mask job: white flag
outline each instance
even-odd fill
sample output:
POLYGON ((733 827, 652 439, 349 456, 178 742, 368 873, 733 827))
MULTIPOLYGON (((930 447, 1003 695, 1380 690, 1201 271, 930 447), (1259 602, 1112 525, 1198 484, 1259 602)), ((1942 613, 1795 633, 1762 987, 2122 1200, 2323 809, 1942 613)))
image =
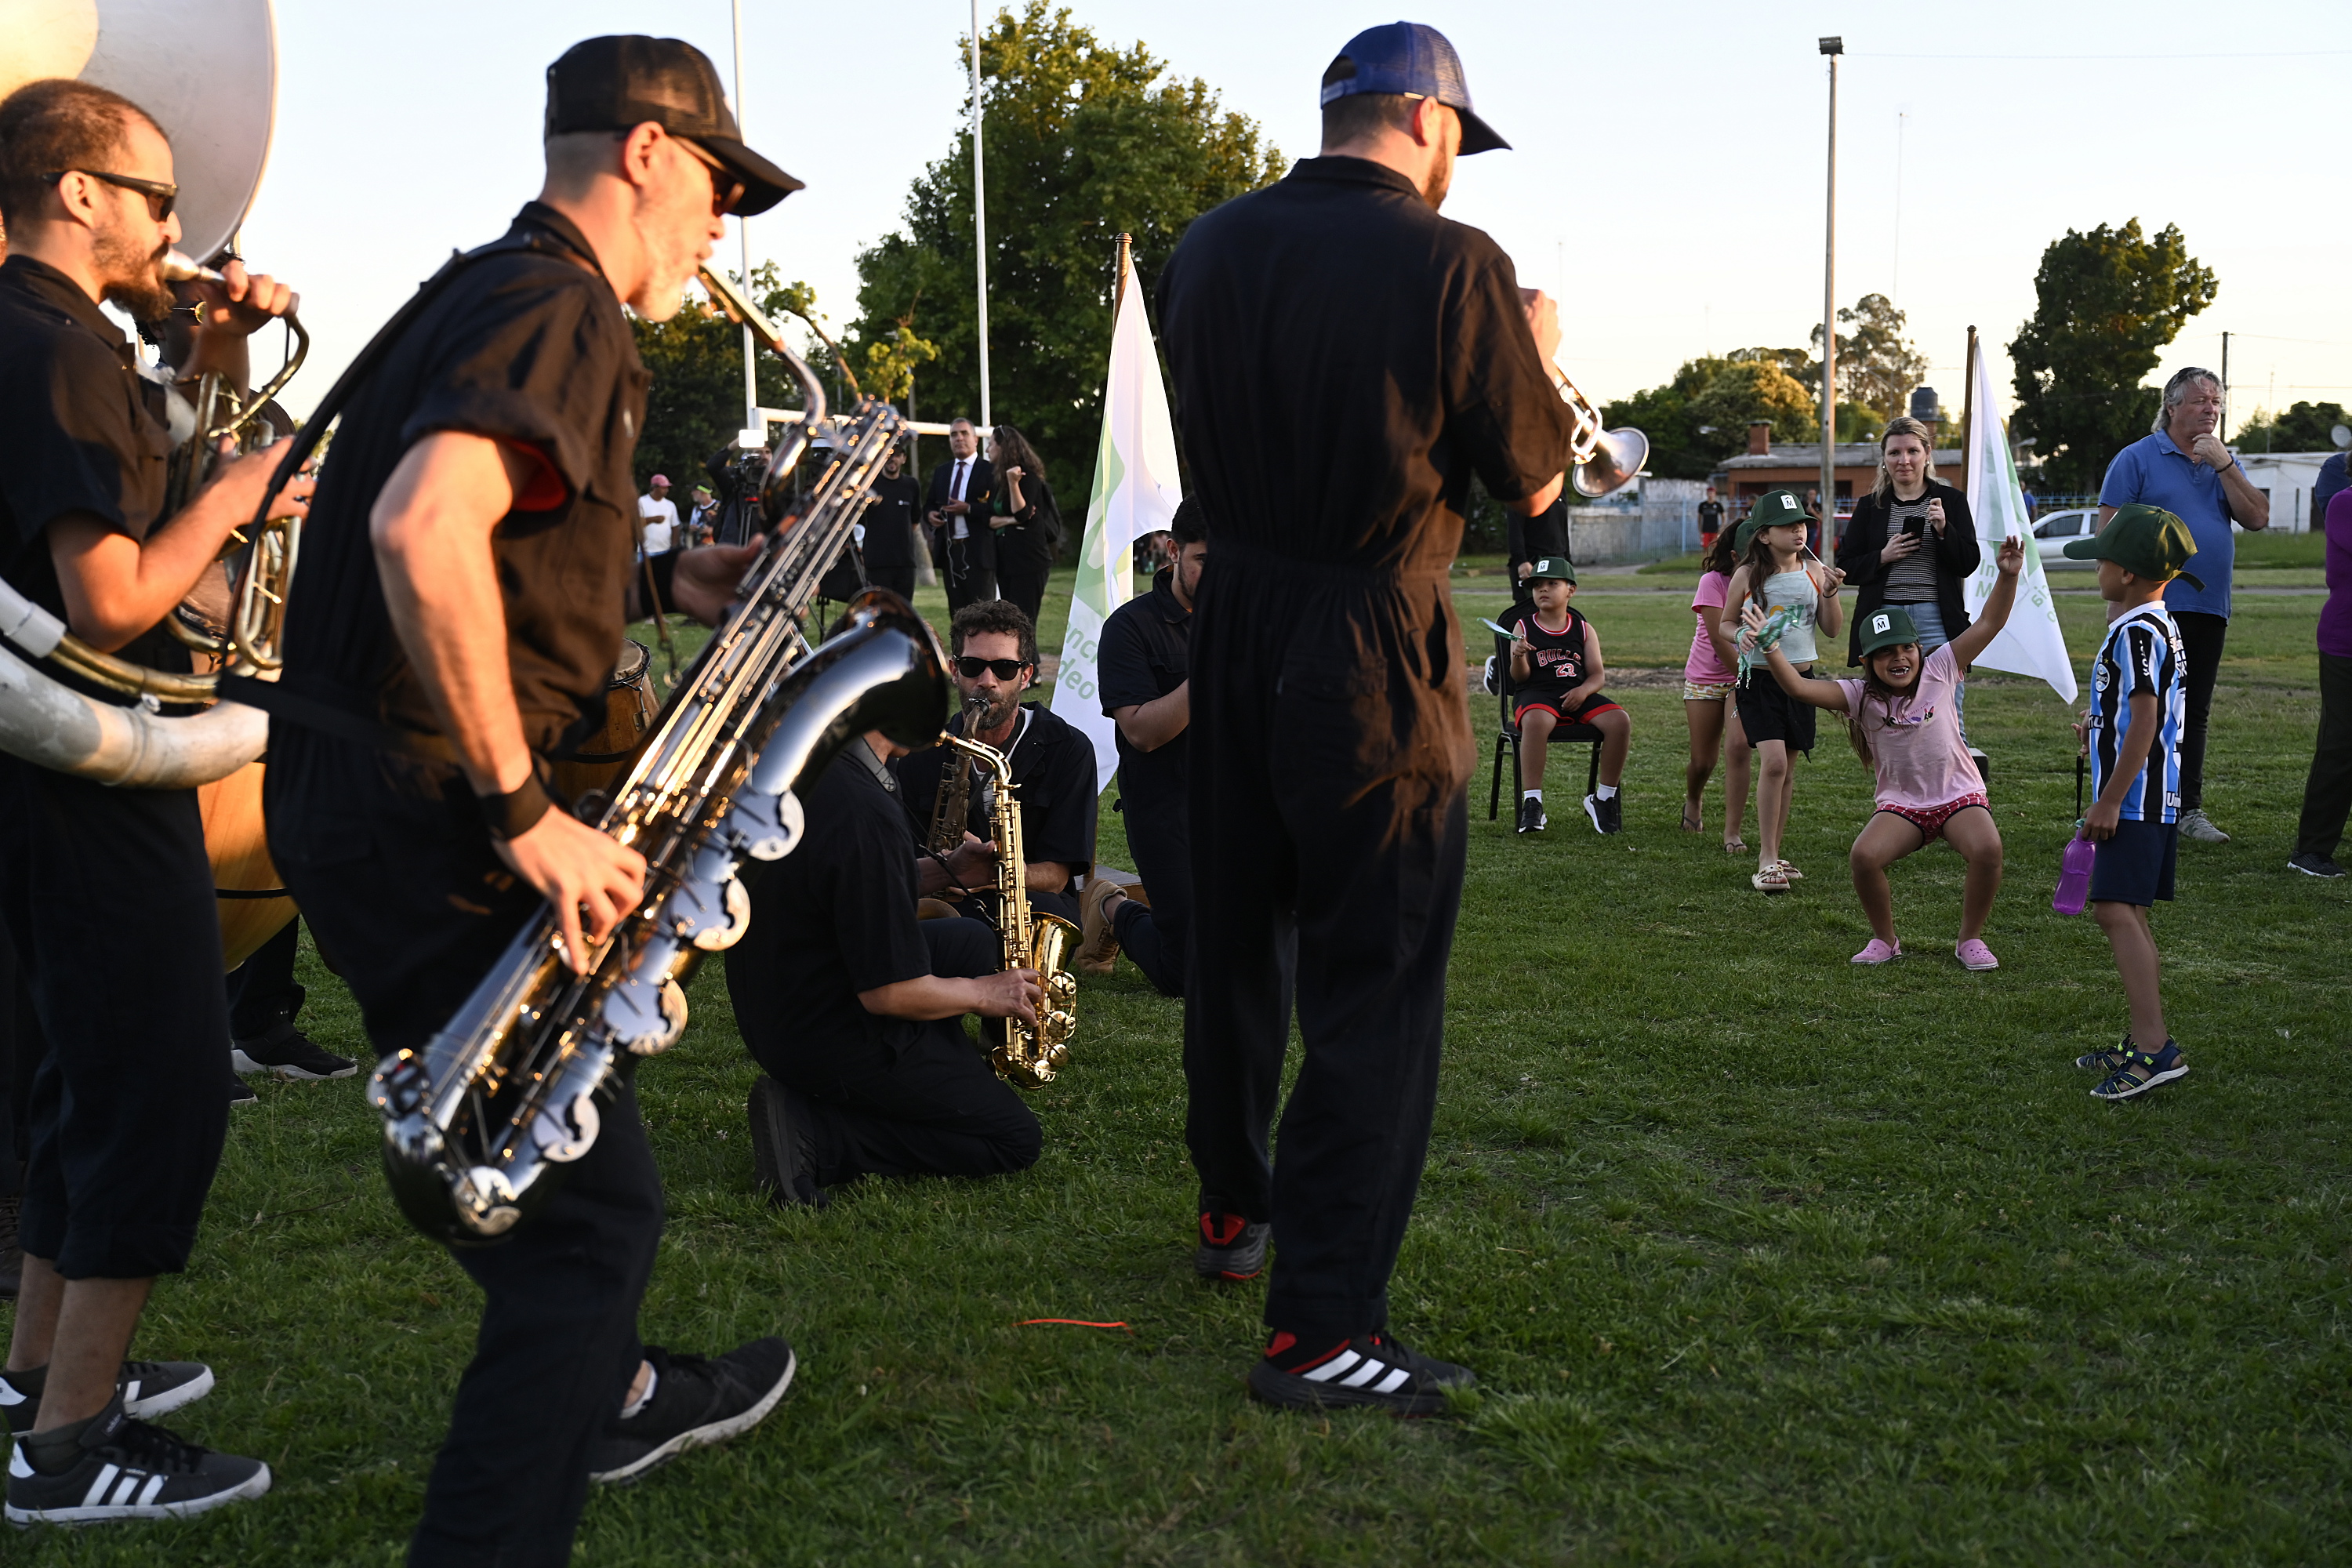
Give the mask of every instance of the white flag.
POLYGON ((1139 286, 1129 258, 1124 267, 1105 392, 1102 427, 1080 559, 1051 706, 1054 713, 1087 735, 1097 754, 1097 792, 1107 788, 1118 767, 1115 722, 1101 711, 1097 667, 1099 637, 1109 615, 1132 595, 1132 543, 1139 536, 1169 528, 1181 498, 1171 420, 1139 286))
POLYGON ((1970 368, 1973 409, 1967 458, 1967 499, 1979 534, 1981 564, 1964 584, 1964 603, 1972 620, 1979 616, 1998 575, 1997 552, 2005 538, 2017 537, 2023 542, 2025 559, 2011 615, 2002 629, 1975 659, 1974 666, 2042 679, 2063 700, 2071 703, 2078 694, 2075 675, 2063 637, 2008 440, 2006 424, 1995 412, 1987 361, 1976 352, 1970 368))

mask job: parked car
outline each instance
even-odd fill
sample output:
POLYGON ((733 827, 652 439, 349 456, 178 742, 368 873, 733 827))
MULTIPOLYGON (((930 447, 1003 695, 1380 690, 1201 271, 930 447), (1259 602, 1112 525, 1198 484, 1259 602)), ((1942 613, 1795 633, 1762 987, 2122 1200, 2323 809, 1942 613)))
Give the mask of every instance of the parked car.
POLYGON ((2049 514, 2035 523, 2033 531, 2038 543, 2038 551, 2043 570, 2084 569, 2095 570, 2096 561, 2070 559, 2062 553, 2067 542, 2096 533, 2098 508, 2067 509, 2049 514))

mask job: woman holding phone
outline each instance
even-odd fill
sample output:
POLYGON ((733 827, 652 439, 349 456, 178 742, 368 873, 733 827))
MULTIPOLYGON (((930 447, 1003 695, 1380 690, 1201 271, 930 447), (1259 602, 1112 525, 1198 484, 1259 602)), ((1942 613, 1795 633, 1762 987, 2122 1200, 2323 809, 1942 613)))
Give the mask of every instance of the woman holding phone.
MULTIPOLYGON (((1970 625, 1962 586, 1982 558, 1974 521, 1963 493, 1936 479, 1930 426, 1906 416, 1890 420, 1880 438, 1881 458, 1875 485, 1858 503, 1836 552, 1836 563, 1858 590, 1848 663, 1859 665, 1860 628, 1868 614, 1885 605, 1905 605, 1916 628, 1922 658, 1958 637, 1970 625)), ((1954 701, 1957 714, 1964 723, 1964 685, 1954 701)))

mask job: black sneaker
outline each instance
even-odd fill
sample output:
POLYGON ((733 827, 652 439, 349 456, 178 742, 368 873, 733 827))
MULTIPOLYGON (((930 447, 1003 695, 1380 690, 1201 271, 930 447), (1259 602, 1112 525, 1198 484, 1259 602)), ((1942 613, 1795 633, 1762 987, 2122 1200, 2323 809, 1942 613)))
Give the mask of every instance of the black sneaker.
POLYGON ((355 1075, 356 1061, 320 1048, 291 1023, 282 1021, 263 1037, 234 1041, 233 1064, 237 1074, 269 1073, 285 1079, 315 1080, 347 1078, 355 1075))
POLYGON ((0 1195, 0 1299, 14 1299, 20 1289, 23 1258, 19 1233, 20 1194, 0 1195))
POLYGON ((1201 1278, 1244 1281, 1263 1271, 1270 1223, 1252 1223, 1241 1215, 1204 1210, 1199 1216, 1200 1241, 1194 1258, 1195 1271, 1201 1278))
POLYGON ((2308 876, 2330 879, 2343 878, 2345 870, 2330 858, 2305 852, 2298 852, 2290 856, 2287 863, 2290 868, 2308 876))
POLYGON ((1260 1400, 1286 1408, 1306 1409, 1358 1406, 1385 1409, 1404 1415, 1441 1415, 1447 1407, 1445 1390, 1468 1388, 1476 1381, 1466 1368, 1419 1354, 1386 1334, 1361 1334, 1316 1354, 1299 1355, 1294 1336, 1277 1332, 1267 1351, 1247 1375, 1249 1389, 1260 1400))
POLYGON ((603 1483, 628 1483, 672 1458, 691 1448, 720 1443, 755 1426, 770 1413, 787 1390, 797 1366, 793 1352, 783 1339, 772 1337, 753 1341, 716 1360, 646 1346, 645 1355, 657 1377, 650 1400, 635 1416, 613 1420, 592 1459, 592 1480, 603 1483))
POLYGON ((1522 795, 1518 809, 1516 831, 1521 835, 1545 831, 1549 823, 1540 798, 1522 795))
POLYGON ((257 1101, 258 1096, 234 1069, 228 1083, 227 1097, 229 1104, 234 1107, 254 1104, 257 1101))
POLYGON ((814 1142, 804 1103, 797 1095, 764 1074, 754 1081, 747 1105, 755 1169, 755 1186, 779 1206, 799 1205, 825 1207, 829 1194, 817 1184, 814 1142))
MULTIPOLYGON (((119 1375, 117 1392, 127 1415, 142 1419, 163 1415, 205 1397, 215 1386, 214 1372, 202 1363, 125 1361, 119 1375)), ((38 1410, 46 1367, 30 1373, 0 1373, 0 1414, 4 1414, 12 1436, 30 1431, 38 1410)))
POLYGON ((1593 823, 1597 832, 1602 835, 1613 835, 1622 832, 1622 792, 1604 799, 1590 794, 1583 800, 1584 810, 1593 823))
POLYGON ((119 1398, 88 1425, 78 1439, 79 1454, 73 1466, 55 1474, 35 1469, 28 1457, 29 1442, 22 1439, 13 1446, 5 1511, 8 1522, 23 1527, 42 1523, 76 1525, 136 1519, 187 1518, 235 1501, 257 1498, 270 1489, 271 1473, 261 1460, 216 1453, 185 1442, 166 1430, 126 1415, 119 1398))

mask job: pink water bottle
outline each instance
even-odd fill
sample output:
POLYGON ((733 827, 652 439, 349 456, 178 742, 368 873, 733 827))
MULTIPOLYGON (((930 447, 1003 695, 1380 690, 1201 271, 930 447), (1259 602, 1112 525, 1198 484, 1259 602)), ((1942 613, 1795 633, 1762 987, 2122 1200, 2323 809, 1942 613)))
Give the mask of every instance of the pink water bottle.
POLYGON ((2052 900, 2053 910, 2063 915, 2079 914, 2084 909, 2095 858, 2096 842, 2081 835, 2078 823, 2078 836, 2070 841, 2063 854, 2061 876, 2052 900))

